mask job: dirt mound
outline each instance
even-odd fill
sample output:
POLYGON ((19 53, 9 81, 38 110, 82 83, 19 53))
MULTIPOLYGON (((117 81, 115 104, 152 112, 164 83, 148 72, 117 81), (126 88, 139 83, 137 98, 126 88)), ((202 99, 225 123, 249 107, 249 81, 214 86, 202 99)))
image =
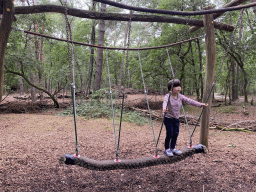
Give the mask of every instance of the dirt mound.
MULTIPOLYGON (((4 114, 15 113, 17 114, 22 113, 40 113, 43 111, 47 110, 56 109, 52 100, 51 99, 46 97, 43 101, 39 101, 39 100, 34 103, 26 96, 21 97, 16 94, 12 95, 7 96, 9 97, 3 97, 5 98, 0 105, 0 114, 4 114)), ((67 107, 71 105, 71 99, 58 99, 59 104, 60 106, 58 110, 62 110, 67 108, 67 107)))

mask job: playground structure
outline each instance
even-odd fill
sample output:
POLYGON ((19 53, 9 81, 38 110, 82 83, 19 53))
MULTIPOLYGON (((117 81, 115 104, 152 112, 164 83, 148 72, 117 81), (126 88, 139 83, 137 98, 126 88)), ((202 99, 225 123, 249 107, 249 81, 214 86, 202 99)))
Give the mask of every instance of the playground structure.
MULTIPOLYGON (((218 23, 213 21, 215 16, 211 13, 216 13, 235 10, 239 9, 243 9, 251 6, 255 6, 255 4, 250 4, 246 6, 238 6, 231 8, 227 8, 219 10, 211 10, 210 11, 210 7, 206 8, 208 10, 192 13, 190 13, 195 15, 204 14, 204 20, 199 22, 192 19, 189 20, 180 18, 176 21, 170 19, 168 22, 175 23, 193 25, 193 26, 197 24, 197 27, 203 27, 204 25, 205 31, 206 53, 206 69, 205 80, 204 95, 203 102, 207 102, 208 100, 209 108, 202 113, 201 134, 200 141, 203 145, 208 146, 208 138, 209 120, 211 101, 210 95, 215 81, 215 77, 214 70, 215 72, 216 55, 214 35, 214 28, 220 29, 222 30, 233 31, 235 28, 229 25, 218 23), (207 98, 209 94, 208 99, 207 98)), ((11 23, 14 18, 14 8, 10 1, 3 1, 3 18, 0 29, 6 28, 4 30, 0 30, 5 32, 0 38, 0 46, 1 50, 5 50, 9 34, 11 29, 11 23), (6 24, 7 20, 10 24, 6 24)), ((39 6, 31 7, 22 9, 22 7, 15 9, 16 14, 32 13, 41 12, 62 12, 66 10, 66 15, 73 15, 74 13, 69 7, 67 10, 62 7, 50 6, 39 6), (30 10, 30 12, 27 11, 30 10)), ((164 13, 164 10, 161 14, 171 14, 188 15, 189 13, 184 12, 168 12, 164 13)), ((140 16, 134 15, 127 18, 133 22, 140 16)), ((0 62, 2 68, 0 76, 1 84, 2 86, 3 72, 3 62, 0 62)), ((235 3, 228 5, 233 6, 237 5, 244 1, 234 1, 235 3)), ((108 1, 104 1, 98 0, 99 2, 106 3, 113 5, 113 2, 108 1)), ((99 19, 106 19, 102 14, 99 19)), ((1 55, 1 61, 3 60, 4 55, 5 54, 1 55)), ((128 8, 131 10, 134 10, 133 6, 128 8)), ((151 11, 151 13, 155 10, 144 10, 147 11, 151 11)), ((72 43, 71 40, 67 42, 72 43)), ((102 46, 97 48, 103 48, 102 46)), ((154 12, 155 13, 161 13, 159 12, 154 12)), ((157 20, 152 20, 153 22, 157 20)), ((185 40, 181 42, 182 44, 185 40)), ((117 17, 114 19, 117 20, 117 17)), ((143 21, 141 17, 141 21, 143 21)), ((111 19, 111 17, 108 18, 111 19)))

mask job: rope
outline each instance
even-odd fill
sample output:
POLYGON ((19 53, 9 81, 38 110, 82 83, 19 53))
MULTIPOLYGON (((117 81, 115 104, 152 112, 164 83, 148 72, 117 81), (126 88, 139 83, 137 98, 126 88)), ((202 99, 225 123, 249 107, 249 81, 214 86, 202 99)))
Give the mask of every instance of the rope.
POLYGON ((111 100, 112 117, 113 119, 114 135, 115 139, 116 151, 116 159, 118 162, 119 154, 119 143, 117 141, 116 131, 115 122, 115 117, 113 103, 113 95, 111 86, 111 82, 110 73, 109 67, 108 52, 106 48, 106 54, 107 68, 109 83, 109 88, 111 100))
MULTIPOLYGON (((123 113, 124 105, 125 92, 126 82, 127 75, 128 61, 128 50, 127 48, 126 57, 126 65, 125 70, 124 85, 124 89, 122 97, 121 115, 120 116, 119 132, 118 139, 118 149, 119 151, 120 141, 121 134, 122 122, 123 113)), ((127 47, 128 49, 130 44, 130 40, 131 24, 131 18, 128 24, 129 24, 128 28, 129 26, 128 33, 128 40, 127 47)))
POLYGON ((75 54, 74 47, 72 39, 72 33, 70 25, 68 19, 67 15, 68 7, 67 9, 67 4, 66 0, 62 3, 62 1, 60 0, 61 4, 62 4, 64 4, 65 8, 65 15, 64 13, 66 24, 67 41, 68 51, 69 64, 70 76, 70 81, 72 97, 73 107, 74 126, 75 130, 75 146, 76 156, 78 156, 78 151, 79 153, 78 146, 77 130, 76 119, 76 106, 75 89, 76 89, 75 84, 75 77, 74 60, 74 56, 75 54), (72 54, 72 58, 70 54, 70 49, 69 45, 71 42, 72 54), (70 61, 71 59, 71 63, 70 61))
MULTIPOLYGON (((74 44, 85 46, 93 47, 98 48, 113 50, 129 50, 133 51, 144 50, 157 49, 169 47, 177 45, 183 43, 181 42, 176 42, 171 44, 159 46, 151 47, 137 48, 133 48, 115 47, 110 47, 100 46, 92 44, 79 42, 69 40, 69 42, 72 42, 74 44)), ((28 34, 39 36, 46 38, 53 39, 59 41, 63 41, 67 42, 67 39, 63 39, 50 36, 33 32, 12 27, 12 29, 17 31, 21 31, 28 34)), ((201 36, 197 37, 191 38, 187 40, 185 40, 183 41, 185 44, 185 42, 189 42, 203 37, 204 36, 201 36)))
POLYGON ((149 111, 150 121, 152 129, 154 139, 155 145, 155 155, 157 158, 158 154, 157 156, 158 151, 157 146, 158 143, 155 136, 155 134, 152 118, 151 111, 149 105, 148 97, 147 96, 147 92, 144 79, 142 67, 140 56, 140 54, 138 50, 138 55, 140 67, 141 75, 143 83, 144 91, 146 99, 148 111, 149 111))
MULTIPOLYGON (((237 28, 240 21, 241 21, 244 9, 242 9, 240 13, 240 16, 238 20, 234 30, 231 35, 229 44, 227 48, 221 64, 217 74, 211 87, 209 91, 205 102, 207 103, 209 99, 214 87, 215 87, 217 80, 223 66, 225 60, 228 54, 228 52, 232 43, 234 38, 234 34, 237 28)), ((203 108, 199 117, 196 123, 192 133, 191 135, 192 137, 194 133, 199 122, 204 111, 204 108, 203 108)))

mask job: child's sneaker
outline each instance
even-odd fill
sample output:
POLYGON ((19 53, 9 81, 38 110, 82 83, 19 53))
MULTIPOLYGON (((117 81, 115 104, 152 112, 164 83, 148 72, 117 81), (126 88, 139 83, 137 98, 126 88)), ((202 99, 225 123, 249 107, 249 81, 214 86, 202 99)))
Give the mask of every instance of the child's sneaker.
POLYGON ((173 154, 177 155, 181 155, 182 153, 182 152, 176 149, 172 149, 170 150, 173 154))
POLYGON ((170 157, 171 156, 173 156, 173 154, 171 150, 170 149, 166 149, 165 151, 164 149, 164 154, 170 157))

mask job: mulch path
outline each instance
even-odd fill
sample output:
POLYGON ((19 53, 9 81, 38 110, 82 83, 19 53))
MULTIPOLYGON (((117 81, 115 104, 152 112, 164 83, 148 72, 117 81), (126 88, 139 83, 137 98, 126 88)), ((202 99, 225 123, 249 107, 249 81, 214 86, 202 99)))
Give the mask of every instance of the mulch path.
MULTIPOLYGON (((236 132, 216 130, 209 130, 209 150, 207 154, 197 154, 182 161, 173 164, 161 165, 139 169, 127 170, 98 171, 88 170, 81 167, 59 164, 59 159, 62 154, 74 153, 75 146, 73 117, 65 117, 57 115, 61 110, 48 109, 35 113, 0 113, 0 191, 249 191, 256 191, 256 168, 255 143, 256 137, 254 132, 236 132)), ((108 160, 115 159, 115 144, 111 119, 93 119, 89 120, 79 117, 77 121, 79 149, 80 155, 97 160, 108 160)), ((120 154, 120 159, 134 159, 153 155, 155 150, 152 132, 150 125, 138 126, 134 124, 123 122, 121 137, 120 154)), ((177 145, 178 149, 186 147, 189 141, 189 135, 185 125, 182 123, 177 145)), ((244 117, 243 115, 235 113, 214 115, 217 119, 226 118, 239 120, 248 119, 253 119, 253 115, 244 117)), ((200 128, 197 128, 193 139, 194 145, 199 142, 200 128)), ((163 144, 165 135, 164 130, 160 138, 159 149, 163 151, 163 144)), ((154 121, 155 131, 158 135, 160 128, 160 122, 154 121)))

